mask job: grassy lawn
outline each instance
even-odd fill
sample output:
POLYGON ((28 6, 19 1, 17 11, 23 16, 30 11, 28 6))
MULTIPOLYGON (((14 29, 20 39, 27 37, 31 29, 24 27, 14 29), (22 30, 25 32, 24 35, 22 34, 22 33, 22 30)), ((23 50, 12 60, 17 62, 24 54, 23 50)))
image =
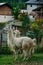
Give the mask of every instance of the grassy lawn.
MULTIPOLYGON (((30 58, 29 59, 24 61, 21 59, 24 59, 19 56, 21 55, 18 56, 18 60, 14 61, 14 56, 11 54, 4 54, 0 55, 0 65, 39 65, 43 65, 43 53, 39 53, 35 54, 30 58), (36 64, 36 63, 37 63, 38 64, 36 64)), ((9 50, 5 48, 2 48, 2 50, 8 53, 9 50), (7 52, 7 50, 8 50, 8 51, 7 52)), ((2 45, 5 46, 6 48, 6 45, 2 45)))
POLYGON ((6 65, 14 63, 13 62, 13 56, 11 55, 0 55, 0 65, 6 65))
MULTIPOLYGON (((22 58, 20 58, 20 56, 19 56, 17 61, 14 61, 14 58, 13 55, 0 55, 0 65, 21 65, 20 63, 24 63, 24 61, 22 61, 22 58)), ((25 62, 26 64, 24 64, 24 65, 29 65, 27 63, 31 63, 32 62, 32 63, 35 63, 38 62, 38 63, 42 63, 42 65, 43 65, 43 54, 34 54, 31 58, 28 59, 28 60, 25 60, 25 62)), ((22 65, 23 65, 23 64, 22 65)), ((32 64, 33 65, 33 64, 32 64)))

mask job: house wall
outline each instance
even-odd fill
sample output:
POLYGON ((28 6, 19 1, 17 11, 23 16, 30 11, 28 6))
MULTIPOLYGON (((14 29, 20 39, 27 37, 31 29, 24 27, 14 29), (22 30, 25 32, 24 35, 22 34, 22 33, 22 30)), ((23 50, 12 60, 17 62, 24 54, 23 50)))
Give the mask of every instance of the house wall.
POLYGON ((36 21, 43 21, 43 7, 39 7, 41 8, 37 8, 34 12, 38 13, 37 14, 36 21))
POLYGON ((29 15, 30 21, 34 21, 35 20, 35 16, 34 18, 31 14, 30 17, 29 15))
MULTIPOLYGON (((31 5, 27 4, 27 11, 29 15, 34 9, 35 9, 39 7, 41 6, 39 5, 33 5, 29 4, 31 5)), ((30 16, 30 20, 33 21, 35 20, 35 16, 34 18, 31 14, 30 16)))
POLYGON ((27 3, 27 10, 29 15, 32 10, 37 8, 38 7, 40 6, 34 5, 28 5, 27 3))
POLYGON ((13 16, 4 15, 0 15, 0 22, 6 22, 14 20, 13 16))
POLYGON ((12 15, 11 8, 10 7, 6 5, 2 5, 1 7, 0 5, 0 22, 6 22, 14 20, 13 16, 12 15))
POLYGON ((3 15, 1 14, 6 15, 12 15, 10 7, 6 6, 8 5, 2 5, 4 6, 0 6, 0 15, 3 15))
MULTIPOLYGON (((2 42, 7 42, 7 33, 2 33, 2 42)), ((1 34, 0 36, 0 43, 1 41, 1 34)))
POLYGON ((8 34, 4 33, 2 35, 2 42, 6 42, 7 40, 7 35, 8 34))

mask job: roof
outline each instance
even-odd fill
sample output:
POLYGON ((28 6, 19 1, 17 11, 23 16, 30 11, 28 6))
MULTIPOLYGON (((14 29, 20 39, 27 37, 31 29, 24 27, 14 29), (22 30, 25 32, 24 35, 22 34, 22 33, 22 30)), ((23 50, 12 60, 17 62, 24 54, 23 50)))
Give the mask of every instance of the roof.
POLYGON ((5 3, 4 1, 4 3, 0 3, 0 7, 1 6, 7 3, 5 3))
POLYGON ((39 8, 35 8, 34 10, 31 11, 40 11, 41 7, 37 7, 39 8))
POLYGON ((37 0, 30 0, 25 3, 33 3, 37 0))
POLYGON ((21 27, 22 26, 22 22, 19 21, 19 20, 15 20, 9 24, 8 25, 16 26, 21 27))
POLYGON ((43 0, 39 0, 39 2, 43 2, 43 0))
POLYGON ((36 14, 37 13, 32 11, 30 14, 30 15, 35 16, 36 14))
POLYGON ((38 0, 40 1, 34 0, 30 0, 25 3, 27 4, 31 4, 36 5, 38 4, 41 5, 39 4, 43 5, 43 0, 38 0))
POLYGON ((11 9, 12 7, 8 4, 10 3, 4 2, 2 3, 0 3, 0 7, 6 5, 10 7, 11 9))

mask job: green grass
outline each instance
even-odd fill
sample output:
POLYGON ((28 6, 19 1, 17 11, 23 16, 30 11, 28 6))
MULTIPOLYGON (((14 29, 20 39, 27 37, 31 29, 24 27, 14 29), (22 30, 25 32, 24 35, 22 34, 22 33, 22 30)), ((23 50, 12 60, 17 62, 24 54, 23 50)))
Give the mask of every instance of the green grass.
POLYGON ((12 64, 13 62, 13 56, 11 55, 0 55, 0 65, 8 64, 12 64))
MULTIPOLYGON (((19 54, 18 60, 14 62, 14 58, 13 55, 0 55, 0 65, 14 65, 12 64, 18 62, 19 63, 24 62, 23 60, 22 62, 22 57, 21 59, 19 54)), ((32 61, 39 62, 43 62, 43 54, 34 54, 32 57, 27 60, 25 60, 25 62, 34 62, 32 61)))

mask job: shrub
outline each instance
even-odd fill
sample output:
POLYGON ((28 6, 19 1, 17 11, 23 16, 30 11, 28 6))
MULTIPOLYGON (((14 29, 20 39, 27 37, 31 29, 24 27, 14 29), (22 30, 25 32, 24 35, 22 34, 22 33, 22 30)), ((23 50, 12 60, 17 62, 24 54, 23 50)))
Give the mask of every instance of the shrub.
POLYGON ((25 34, 28 36, 32 38, 36 37, 35 36, 35 33, 33 31, 29 31, 25 34))
POLYGON ((37 44, 36 50, 35 48, 35 53, 43 53, 43 47, 40 48, 37 44))
POLYGON ((3 47, 1 48, 2 54, 12 54, 12 50, 11 52, 10 48, 6 47, 3 47))
POLYGON ((0 28, 3 28, 4 27, 6 23, 5 22, 3 23, 0 22, 0 28))

